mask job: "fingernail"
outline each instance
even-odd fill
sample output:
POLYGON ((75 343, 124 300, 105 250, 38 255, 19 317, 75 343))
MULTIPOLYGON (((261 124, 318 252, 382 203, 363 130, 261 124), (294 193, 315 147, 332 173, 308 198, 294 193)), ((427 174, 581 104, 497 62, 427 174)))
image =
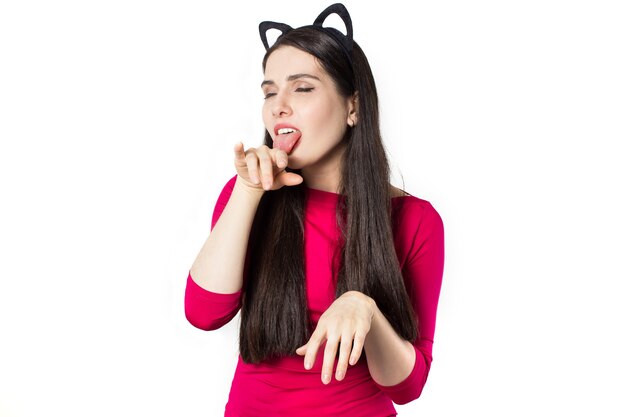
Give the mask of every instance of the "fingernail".
POLYGON ((339 380, 343 379, 344 375, 344 373, 340 371, 340 372, 337 373, 336 378, 338 380, 339 380))
POLYGON ((322 378, 322 380, 324 384, 328 384, 330 381, 330 376, 328 374, 324 374, 322 378))
POLYGON ((311 366, 310 362, 305 362, 304 366, 307 370, 311 369, 311 366))

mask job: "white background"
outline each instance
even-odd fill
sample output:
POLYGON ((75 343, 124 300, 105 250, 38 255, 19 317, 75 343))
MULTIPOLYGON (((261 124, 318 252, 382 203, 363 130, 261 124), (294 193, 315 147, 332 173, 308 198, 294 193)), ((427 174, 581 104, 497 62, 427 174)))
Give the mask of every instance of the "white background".
MULTIPOLYGON (((184 317, 183 300, 186 275, 209 231, 213 205, 224 183, 234 175, 232 146, 241 139, 248 148, 262 142, 261 60, 264 52, 257 30, 261 20, 283 21, 294 27, 310 24, 331 1, 205 2, 200 1, 3 1, 0 6, 0 416, 221 416, 236 364, 238 317, 219 331, 204 332, 191 326, 184 317)), ((397 409, 400 416, 482 416, 625 415, 624 302, 626 214, 625 192, 626 88, 626 14, 620 1, 538 1, 345 2, 353 18, 355 37, 368 56, 379 88, 383 134, 394 169, 394 184, 432 203, 445 221, 446 261, 430 377, 421 398, 397 409)))

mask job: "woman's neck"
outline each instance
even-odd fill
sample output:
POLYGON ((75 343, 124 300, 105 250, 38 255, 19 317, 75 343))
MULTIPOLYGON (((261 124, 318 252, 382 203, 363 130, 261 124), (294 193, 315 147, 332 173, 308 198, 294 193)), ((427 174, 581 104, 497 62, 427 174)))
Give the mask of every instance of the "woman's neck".
POLYGON ((318 172, 312 173, 305 173, 303 168, 303 173, 304 181, 307 187, 318 190, 335 193, 339 193, 339 177, 330 173, 322 173, 318 172))
POLYGON ((342 171, 341 168, 343 154, 345 151, 345 144, 341 144, 338 148, 330 157, 324 161, 320 161, 314 165, 302 168, 301 173, 304 179, 306 186, 310 188, 335 193, 339 193, 339 188, 342 171))

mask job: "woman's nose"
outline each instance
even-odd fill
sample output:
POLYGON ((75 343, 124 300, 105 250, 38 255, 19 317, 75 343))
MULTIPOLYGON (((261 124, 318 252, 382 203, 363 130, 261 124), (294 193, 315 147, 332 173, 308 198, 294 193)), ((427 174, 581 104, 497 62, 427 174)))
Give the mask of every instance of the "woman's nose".
POLYGON ((272 109, 272 113, 274 117, 278 117, 291 114, 291 108, 286 96, 280 93, 275 96, 275 98, 272 109))

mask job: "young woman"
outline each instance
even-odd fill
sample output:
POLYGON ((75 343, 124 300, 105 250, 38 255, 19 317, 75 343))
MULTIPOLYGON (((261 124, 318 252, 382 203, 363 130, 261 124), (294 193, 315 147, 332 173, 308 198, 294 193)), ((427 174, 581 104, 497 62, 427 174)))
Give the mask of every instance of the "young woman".
POLYGON ((264 80, 261 85, 265 99, 262 112, 266 130, 264 146, 245 150, 241 143, 234 145, 236 175, 225 185, 214 209, 211 233, 188 273, 185 300, 186 317, 194 326, 206 330, 216 330, 231 320, 241 308, 240 354, 225 412, 225 416, 355 416, 384 417, 397 415, 392 402, 402 405, 419 397, 430 369, 436 313, 444 265, 444 239, 442 219, 430 203, 391 186, 389 168, 379 129, 377 94, 372 73, 363 51, 352 38, 352 24, 345 6, 336 3, 322 12, 313 25, 294 29, 282 23, 264 22, 260 25, 261 38, 267 50, 263 63, 264 80), (347 34, 321 26, 329 14, 336 12, 345 22, 347 34), (265 33, 273 27, 283 33, 270 48, 265 33))

